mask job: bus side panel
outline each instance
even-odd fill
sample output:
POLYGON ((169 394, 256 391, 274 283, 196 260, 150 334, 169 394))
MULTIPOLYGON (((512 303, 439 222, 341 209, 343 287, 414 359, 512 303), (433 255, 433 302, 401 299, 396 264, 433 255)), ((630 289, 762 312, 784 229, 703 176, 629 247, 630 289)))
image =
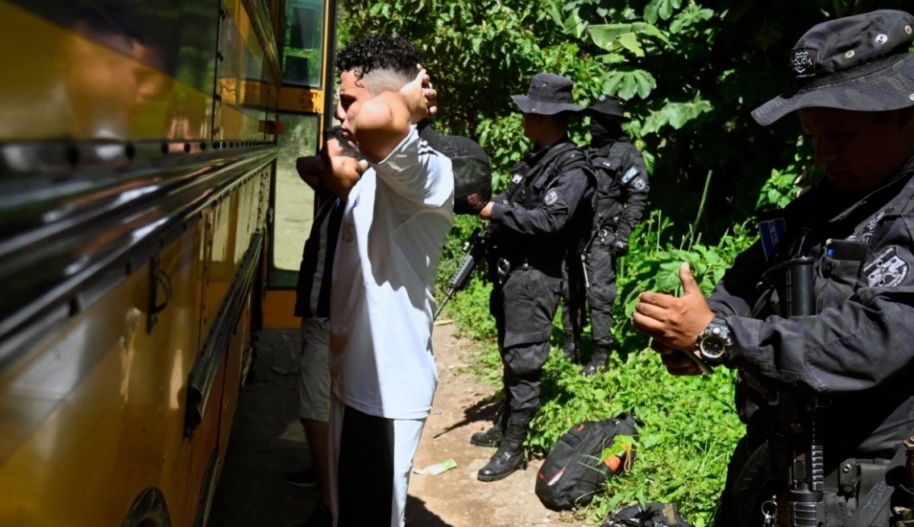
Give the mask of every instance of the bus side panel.
MULTIPOLYGON (((235 281, 243 279, 238 274, 245 256, 251 248, 253 232, 264 228, 255 223, 262 179, 268 175, 269 166, 251 175, 228 195, 208 210, 204 216, 207 227, 202 283, 203 291, 200 325, 200 348, 204 347, 208 334, 224 330, 215 324, 227 300, 227 294, 235 281)), ((207 514, 207 510, 197 510, 200 505, 209 508, 209 493, 216 481, 212 461, 215 454, 220 468, 224 459, 241 382, 243 352, 250 346, 250 293, 245 298, 242 314, 233 329, 233 335, 220 360, 219 373, 215 380, 204 408, 202 425, 194 431, 185 519, 194 519, 199 514, 207 514)))
POLYGON ((0 116, 0 140, 22 141, 59 138, 86 139, 210 139, 212 132, 213 88, 216 59, 216 34, 219 10, 217 0, 163 0, 156 2, 128 2, 108 0, 93 3, 96 9, 79 9, 80 2, 62 2, 58 0, 0 0, 0 34, 7 45, 0 46, 0 70, 17 74, 0 75, 0 116), (126 24, 142 34, 142 41, 120 33, 126 24), (105 15, 105 9, 116 11, 121 23, 111 24, 112 14, 105 15))
MULTIPOLYGON (((191 438, 191 460, 189 471, 186 498, 186 504, 183 522, 176 524, 185 527, 195 526, 195 521, 198 515, 208 514, 208 510, 215 487, 215 473, 211 474, 213 457, 220 457, 225 455, 218 450, 220 430, 220 418, 222 402, 222 389, 214 389, 205 406, 203 422, 191 438)), ((223 360, 214 382, 214 387, 222 387, 225 381, 226 369, 226 362, 223 360)))
MULTIPOLYGON (((226 358, 226 375, 223 390, 222 419, 220 438, 220 471, 224 460, 234 416, 237 406, 242 373, 243 359, 245 352, 251 345, 251 326, 253 291, 253 281, 255 276, 252 280, 252 289, 245 301, 245 307, 236 327, 226 358)), ((259 215, 260 197, 264 179, 269 177, 269 166, 242 186, 237 193, 238 197, 236 210, 238 219, 236 226, 237 231, 234 258, 235 266, 240 266, 251 244, 254 232, 263 229, 263 225, 255 223, 259 215)))
POLYGON ((251 344, 250 322, 251 318, 251 295, 249 294, 245 303, 245 308, 240 319, 226 357, 226 372, 223 390, 221 419, 218 445, 220 456, 217 477, 217 482, 225 461, 229 441, 240 394, 241 378, 244 353, 251 344))
POLYGON ((235 264, 233 257, 234 251, 234 226, 231 220, 236 219, 232 214, 233 202, 237 199, 234 193, 220 202, 212 208, 212 220, 210 237, 207 241, 208 253, 205 260, 203 284, 204 297, 203 301, 200 333, 202 346, 207 335, 214 329, 213 324, 234 278, 235 264))
MULTIPOLYGON (((0 525, 92 527, 121 524, 135 498, 149 486, 162 490, 173 521, 183 517, 187 483, 190 448, 184 437, 186 389, 188 374, 198 350, 196 315, 199 311, 197 288, 201 232, 199 222, 161 250, 161 268, 173 283, 173 295, 158 317, 154 332, 147 333, 150 298, 150 262, 140 267, 86 311, 73 318, 63 330, 0 376, 0 402, 4 416, 19 416, 11 423, 5 421, 0 451, 0 525)), ((158 290, 159 301, 166 297, 162 290, 158 290)))

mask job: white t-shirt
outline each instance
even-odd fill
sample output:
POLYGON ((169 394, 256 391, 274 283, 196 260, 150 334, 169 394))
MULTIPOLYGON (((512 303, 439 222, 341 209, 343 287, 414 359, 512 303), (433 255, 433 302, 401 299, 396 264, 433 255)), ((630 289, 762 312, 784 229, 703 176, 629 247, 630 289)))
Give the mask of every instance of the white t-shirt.
POLYGON ((414 125, 408 135, 382 162, 372 165, 350 192, 343 217, 332 276, 331 303, 331 370, 334 392, 345 404, 365 413, 391 419, 423 419, 429 414, 437 382, 431 338, 434 306, 433 288, 445 238, 453 223, 454 184, 451 161, 421 140, 414 125))

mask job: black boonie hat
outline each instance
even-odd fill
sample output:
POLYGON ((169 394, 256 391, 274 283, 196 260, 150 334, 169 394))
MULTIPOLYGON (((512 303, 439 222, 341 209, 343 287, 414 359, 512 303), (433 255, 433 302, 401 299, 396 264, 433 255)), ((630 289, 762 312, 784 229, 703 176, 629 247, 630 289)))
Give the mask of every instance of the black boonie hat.
POLYGON ((581 112, 583 108, 571 102, 573 85, 572 81, 562 76, 548 73, 538 73, 533 78, 526 95, 512 95, 512 99, 516 102, 521 112, 545 115, 553 115, 563 112, 581 112))
POLYGON ((627 119, 624 113, 624 103, 621 98, 604 94, 599 96, 597 101, 592 104, 587 110, 592 115, 598 117, 603 116, 618 117, 623 119, 627 119))
POLYGON ((803 108, 822 107, 871 112, 896 110, 914 105, 914 55, 908 51, 914 39, 914 16, 906 12, 894 10, 880 10, 838 19, 818 24, 801 37, 790 54, 790 70, 795 83, 792 89, 753 111, 752 115, 759 124, 767 126, 789 113, 803 108))

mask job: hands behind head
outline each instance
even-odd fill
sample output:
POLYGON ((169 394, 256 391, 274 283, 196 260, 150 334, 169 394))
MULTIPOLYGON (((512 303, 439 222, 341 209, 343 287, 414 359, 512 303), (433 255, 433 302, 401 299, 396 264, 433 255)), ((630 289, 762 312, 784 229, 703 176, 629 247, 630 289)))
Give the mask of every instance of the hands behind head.
POLYGON ((365 160, 356 159, 340 141, 337 137, 330 137, 319 155, 322 161, 321 180, 323 186, 339 197, 346 198, 352 188, 359 180, 364 172, 368 169, 369 163, 365 160))
POLYGON ((437 111, 437 92, 432 87, 429 75, 421 65, 417 65, 418 73, 414 80, 403 87, 399 92, 405 99, 411 115, 411 123, 416 124, 428 117, 436 115, 437 111))
POLYGON ((670 373, 676 375, 696 375, 702 372, 690 358, 674 352, 680 350, 700 356, 696 345, 699 334, 704 330, 714 317, 699 287, 691 273, 688 264, 683 263, 680 269, 680 278, 683 288, 683 296, 679 297, 656 293, 641 293, 632 322, 636 329, 653 339, 652 349, 661 353, 663 361, 670 373))

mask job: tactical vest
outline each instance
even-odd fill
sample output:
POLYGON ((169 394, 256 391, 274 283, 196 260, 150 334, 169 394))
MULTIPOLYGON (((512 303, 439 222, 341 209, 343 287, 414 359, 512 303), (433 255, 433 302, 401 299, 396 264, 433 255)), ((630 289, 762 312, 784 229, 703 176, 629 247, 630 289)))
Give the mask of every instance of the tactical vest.
MULTIPOLYGON (((742 510, 744 524, 751 525, 758 521, 759 504, 776 492, 781 492, 779 507, 786 507, 784 489, 791 485, 789 469, 793 464, 791 449, 792 433, 799 423, 811 424, 822 419, 809 414, 811 397, 764 383, 745 372, 740 372, 740 381, 737 385, 737 406, 743 419, 749 426, 749 433, 765 443, 754 451, 739 478, 736 500, 742 510)), ((784 224, 778 227, 772 223, 774 215, 770 214, 760 221, 763 248, 771 253, 769 268, 802 254, 808 254, 817 260, 817 265, 827 280, 832 271, 823 261, 824 255, 820 249, 826 239, 851 232, 857 237, 860 226, 865 226, 857 241, 861 255, 859 266, 863 265, 863 255, 873 250, 867 234, 874 230, 888 210, 898 214, 909 214, 914 207, 914 199, 907 185, 911 172, 905 172, 898 176, 881 191, 895 196, 880 204, 854 205, 830 222, 832 216, 824 213, 829 208, 819 196, 803 210, 802 217, 791 218, 796 225, 784 224), (766 231, 782 231, 780 243, 775 244, 766 239, 766 231)), ((884 476, 887 467, 871 460, 850 458, 849 445, 841 445, 840 452, 834 452, 835 438, 845 436, 848 432, 826 427, 823 432, 825 441, 824 456, 828 461, 821 476, 826 496, 826 526, 840 524, 835 519, 844 517, 842 502, 836 496, 862 501, 884 476)), ((834 305, 853 293, 854 280, 831 280, 824 284, 816 283, 817 312, 834 305)), ((777 313, 778 294, 770 285, 759 298, 750 314, 752 318, 764 319, 777 313)), ((826 411, 854 414, 842 404, 824 400, 826 411)), ((888 526, 887 508, 878 517, 873 526, 888 526)), ((854 278, 859 271, 847 273, 854 278)))
POLYGON ((597 190, 593 196, 594 228, 606 228, 615 230, 620 215, 624 209, 624 205, 621 201, 623 182, 620 181, 624 175, 619 172, 619 166, 626 156, 628 148, 634 149, 634 145, 626 141, 616 141, 600 147, 588 149, 588 155, 594 169, 597 182, 597 190))
MULTIPOLYGON (((590 174, 590 163, 583 151, 570 141, 563 141, 544 152, 527 156, 511 169, 512 178, 505 193, 508 198, 503 204, 526 209, 534 209, 543 205, 547 194, 556 184, 560 175, 575 169, 581 169, 590 174)), ((589 219, 592 214, 587 203, 587 210, 579 210, 559 235, 545 236, 525 235, 500 227, 493 237, 493 257, 505 259, 515 268, 526 263, 550 275, 559 271, 567 249, 578 240, 585 238, 589 232, 589 219), (569 232, 581 234, 576 237, 568 237, 569 232), (581 220, 588 223, 585 227, 581 228, 581 220)))

